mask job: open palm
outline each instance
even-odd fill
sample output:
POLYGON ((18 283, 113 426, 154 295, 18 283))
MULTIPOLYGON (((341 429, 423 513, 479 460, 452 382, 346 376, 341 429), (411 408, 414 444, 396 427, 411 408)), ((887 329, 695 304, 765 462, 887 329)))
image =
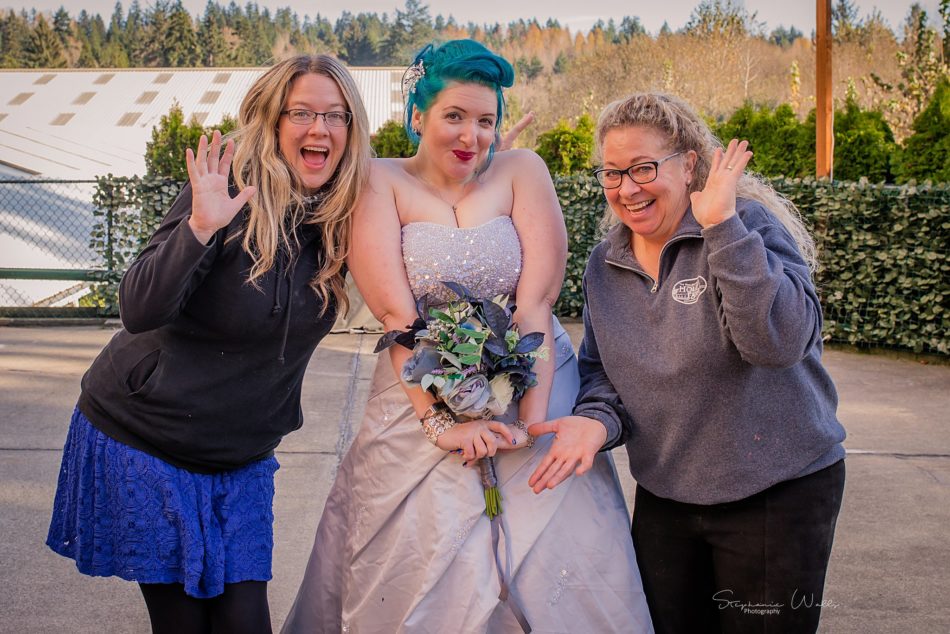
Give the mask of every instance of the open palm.
POLYGON ((748 148, 748 142, 732 139, 724 152, 719 147, 715 150, 704 190, 690 194, 693 216, 704 228, 722 222, 735 214, 737 184, 753 154, 748 148))
POLYGON ((228 225, 239 211, 256 192, 256 187, 248 186, 232 198, 228 189, 231 164, 234 153, 234 142, 230 139, 226 144, 222 155, 221 150, 222 140, 220 132, 215 130, 209 145, 206 135, 201 135, 196 153, 190 147, 186 151, 186 164, 192 191, 192 215, 188 222, 198 238, 203 242, 207 243, 216 231, 228 225))

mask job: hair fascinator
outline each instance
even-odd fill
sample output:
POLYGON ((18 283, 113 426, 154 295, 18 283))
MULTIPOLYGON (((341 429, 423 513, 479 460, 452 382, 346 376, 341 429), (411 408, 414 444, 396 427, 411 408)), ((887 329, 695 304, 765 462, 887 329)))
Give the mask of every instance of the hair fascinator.
POLYGON ((418 59, 413 65, 409 66, 403 75, 402 80, 402 90, 404 99, 411 94, 415 94, 417 82, 425 76, 425 68, 422 59, 418 59))

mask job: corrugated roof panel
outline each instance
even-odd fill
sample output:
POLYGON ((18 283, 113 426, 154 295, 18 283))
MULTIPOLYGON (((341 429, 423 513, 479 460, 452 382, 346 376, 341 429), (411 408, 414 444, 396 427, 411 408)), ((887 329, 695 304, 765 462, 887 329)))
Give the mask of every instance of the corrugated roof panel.
MULTIPOLYGON (((217 125, 226 114, 236 118, 242 100, 253 83, 267 69, 261 68, 155 69, 63 70, 55 73, 56 81, 36 83, 44 75, 53 73, 25 70, 0 70, 1 95, 21 95, 19 104, 29 99, 30 108, 16 108, 0 116, 0 163, 46 176, 69 178, 90 178, 108 173, 126 176, 144 173, 144 152, 153 128, 177 99, 187 120, 197 113, 208 127, 217 125), (96 108, 79 108, 64 125, 51 125, 67 103, 87 104, 94 96, 96 108), (219 92, 214 104, 200 104, 206 92, 219 92), (132 124, 118 125, 123 115, 140 113, 132 124), (157 93, 150 103, 135 103, 146 92, 157 93), (230 75, 226 83, 214 83, 225 75, 230 75)), ((398 87, 403 69, 383 68, 350 69, 366 105, 371 132, 403 110, 398 87)))

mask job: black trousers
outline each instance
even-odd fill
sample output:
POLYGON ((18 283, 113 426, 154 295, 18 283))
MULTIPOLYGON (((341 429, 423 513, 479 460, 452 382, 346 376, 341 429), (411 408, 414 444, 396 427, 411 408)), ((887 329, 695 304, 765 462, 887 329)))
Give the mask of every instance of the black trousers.
POLYGON ((638 485, 636 492, 632 533, 646 596, 657 634, 746 633, 815 633, 823 605, 830 607, 835 602, 823 599, 824 582, 844 487, 845 467, 843 461, 804 477, 781 483, 743 500, 715 505, 688 504, 660 498, 638 485))

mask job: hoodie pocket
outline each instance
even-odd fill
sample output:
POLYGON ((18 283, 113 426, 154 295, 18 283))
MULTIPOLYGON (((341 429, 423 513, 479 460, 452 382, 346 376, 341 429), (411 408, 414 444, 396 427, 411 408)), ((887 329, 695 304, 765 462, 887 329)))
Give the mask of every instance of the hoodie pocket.
POLYGON ((125 381, 126 386, 129 395, 145 396, 153 390, 157 381, 158 369, 161 356, 161 351, 157 349, 149 352, 143 357, 133 364, 126 376, 125 381))

